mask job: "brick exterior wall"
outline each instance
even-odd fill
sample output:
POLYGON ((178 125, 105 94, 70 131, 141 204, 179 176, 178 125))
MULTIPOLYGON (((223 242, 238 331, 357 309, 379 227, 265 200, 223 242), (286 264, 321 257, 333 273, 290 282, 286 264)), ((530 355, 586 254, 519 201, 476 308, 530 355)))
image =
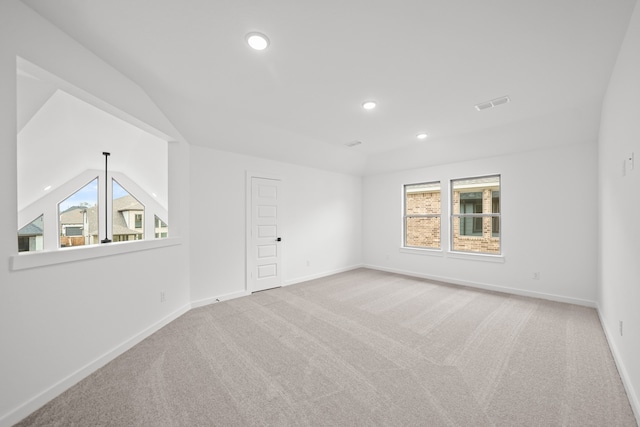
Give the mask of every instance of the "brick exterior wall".
MULTIPOLYGON (((496 254, 500 254, 500 238, 492 236, 492 218, 486 217, 482 219, 482 236, 470 236, 460 235, 460 223, 459 218, 454 218, 453 225, 453 250, 457 251, 478 252, 496 254)), ((492 191, 489 189, 482 189, 482 196, 483 213, 492 213, 492 191)), ((453 191, 453 214, 460 214, 460 191, 453 191)))

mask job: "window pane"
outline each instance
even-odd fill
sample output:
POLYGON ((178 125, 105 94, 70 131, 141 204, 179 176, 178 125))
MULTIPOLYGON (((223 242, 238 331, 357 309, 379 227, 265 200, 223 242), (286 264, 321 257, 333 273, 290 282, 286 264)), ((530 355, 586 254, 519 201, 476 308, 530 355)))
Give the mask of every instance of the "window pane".
POLYGON ((409 217, 406 220, 406 228, 405 245, 408 247, 440 248, 440 217, 419 218, 409 217))
POLYGON ((492 237, 499 237, 500 235, 500 218, 498 217, 493 217, 492 220, 492 237))
POLYGON ((440 183, 438 182, 404 185, 404 245, 408 247, 429 248, 441 248, 440 228, 441 200, 440 183))
POLYGON ((18 232, 18 248, 19 252, 24 252, 39 251, 43 250, 43 232, 44 228, 43 221, 43 215, 40 215, 39 217, 23 227, 18 232))
POLYGON ((116 242, 136 240, 143 240, 144 236, 144 206, 115 180, 112 180, 113 198, 113 215, 112 240, 116 242))
POLYGON ((452 180, 451 210, 452 214, 451 246, 453 251, 461 251, 494 254, 500 254, 500 176, 491 176, 487 177, 471 178, 457 180, 452 180))
POLYGON ((405 215, 441 214, 440 195, 440 182, 436 183, 427 183, 421 184, 405 185, 405 215))
POLYGON ((463 216, 459 218, 460 229, 459 231, 461 235, 468 236, 482 236, 482 222, 483 218, 471 217, 467 217, 463 216))
POLYGON ((492 213, 499 213, 500 211, 500 191, 492 191, 492 213))
POLYGON ((158 238, 166 238, 168 234, 168 227, 166 223, 156 215, 155 216, 154 224, 155 230, 155 237, 158 238))
POLYGON ((63 201, 58 205, 59 223, 59 243, 60 247, 68 247, 98 244, 98 178, 96 178, 63 201))
POLYGON ((479 220, 484 221, 491 226, 493 220, 499 219, 487 217, 483 218, 467 218, 453 217, 453 236, 452 249, 455 251, 474 252, 479 253, 496 254, 500 254, 500 243, 499 234, 486 239, 483 233, 477 234, 466 235, 458 231, 465 222, 472 219, 473 221, 479 220))

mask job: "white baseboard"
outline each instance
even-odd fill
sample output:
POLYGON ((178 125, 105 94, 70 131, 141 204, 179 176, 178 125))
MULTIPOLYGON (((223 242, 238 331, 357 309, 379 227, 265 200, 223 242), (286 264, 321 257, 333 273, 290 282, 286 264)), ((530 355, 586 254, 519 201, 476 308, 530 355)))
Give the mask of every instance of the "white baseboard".
POLYGON ((606 338, 619 374, 626 391, 630 404, 635 416, 637 425, 640 425, 640 401, 636 392, 631 382, 626 368, 622 360, 618 349, 613 338, 613 334, 608 328, 599 306, 597 305, 596 309, 606 338))
POLYGON ((225 294, 215 297, 211 297, 191 302, 191 308, 196 308, 236 298, 249 295, 252 293, 248 291, 244 290, 225 294))
POLYGON ((364 265, 364 267, 376 270, 399 274, 458 285, 505 293, 548 300, 596 308, 596 303, 592 301, 552 294, 543 293, 494 285, 484 283, 461 280, 449 277, 431 275, 420 273, 395 269, 372 265, 364 265))
POLYGON ((148 337, 187 312, 191 307, 188 303, 124 342, 76 371, 40 393, 10 412, 0 418, 0 426, 11 426, 41 407, 52 399, 60 395, 69 388, 85 378, 148 337))
POLYGON ((362 264, 358 264, 326 272, 305 276, 293 279, 287 280, 283 283, 283 286, 287 286, 296 284, 325 277, 340 273, 349 271, 364 267, 366 267, 362 264))

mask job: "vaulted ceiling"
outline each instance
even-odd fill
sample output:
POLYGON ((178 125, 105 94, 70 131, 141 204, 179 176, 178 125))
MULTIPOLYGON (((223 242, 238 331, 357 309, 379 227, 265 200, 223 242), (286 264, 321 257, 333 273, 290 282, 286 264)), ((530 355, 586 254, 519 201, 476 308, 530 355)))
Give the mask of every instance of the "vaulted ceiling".
POLYGON ((329 0, 312 2, 296 0, 117 0, 93 1, 71 0, 22 0, 27 4, 142 87, 189 143, 332 170, 358 174, 429 165, 569 143, 593 142, 597 136, 601 102, 636 0, 329 0), (245 43, 245 35, 255 30, 266 34, 272 43, 266 50, 254 51, 245 43), (512 102, 479 112, 474 105, 506 95, 512 102), (366 112, 360 104, 369 99, 377 100, 378 108, 366 112), (363 143, 349 149, 344 144, 357 140, 363 143), (430 136, 420 141, 415 136, 422 131, 430 136))
POLYGON ((36 203, 56 189, 87 170, 104 171, 105 160, 101 153, 105 151, 114 153, 109 162, 110 170, 115 170, 127 176, 165 209, 168 201, 167 142, 70 94, 50 79, 46 73, 21 58, 18 62, 17 79, 17 115, 18 135, 17 139, 18 207, 19 212, 31 204, 36 203))

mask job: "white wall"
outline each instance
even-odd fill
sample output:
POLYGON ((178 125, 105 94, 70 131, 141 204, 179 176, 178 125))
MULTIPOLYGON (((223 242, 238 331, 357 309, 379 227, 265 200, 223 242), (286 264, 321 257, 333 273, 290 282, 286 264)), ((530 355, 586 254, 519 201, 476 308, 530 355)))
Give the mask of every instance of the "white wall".
POLYGON ((362 178, 304 167, 196 146, 191 146, 191 203, 190 208, 191 240, 191 294, 193 302, 210 302, 214 299, 245 292, 246 171, 278 174, 283 180, 284 201, 280 211, 283 217, 283 263, 285 284, 295 282, 362 265, 362 237, 362 178))
POLYGON ((9 270, 9 258, 17 254, 16 85, 16 55, 32 62, 168 135, 180 137, 159 110, 139 87, 16 0, 3 0, 0 4, 0 181, 0 255, 3 261, 0 270, 0 425, 11 425, 118 353, 189 304, 188 233, 183 206, 188 206, 188 192, 177 190, 188 186, 188 148, 184 142, 170 143, 170 224, 172 233, 182 231, 184 244, 156 249, 17 271, 9 270), (160 304, 159 291, 166 291, 167 302, 160 304))
POLYGON ((365 264, 377 268, 439 279, 451 282, 590 305, 594 305, 596 296, 597 216, 596 143, 571 145, 534 151, 366 177, 364 181, 364 250, 365 264), (501 174, 502 244, 504 263, 452 258, 448 253, 449 220, 447 216, 449 199, 448 188, 450 179, 487 175, 501 174), (402 237, 402 186, 406 184, 440 180, 443 184, 443 256, 432 256, 400 252, 402 237), (540 280, 533 280, 532 272, 540 272, 540 280))
POLYGON ((636 6, 610 82, 603 106, 599 146, 599 232, 600 236, 599 271, 599 308, 601 317, 637 417, 640 420, 640 312, 638 305, 640 301, 640 116, 640 17, 640 4, 636 6), (635 169, 623 176, 623 163, 633 151, 635 155, 635 169), (623 336, 619 331, 619 321, 623 321, 623 336))

